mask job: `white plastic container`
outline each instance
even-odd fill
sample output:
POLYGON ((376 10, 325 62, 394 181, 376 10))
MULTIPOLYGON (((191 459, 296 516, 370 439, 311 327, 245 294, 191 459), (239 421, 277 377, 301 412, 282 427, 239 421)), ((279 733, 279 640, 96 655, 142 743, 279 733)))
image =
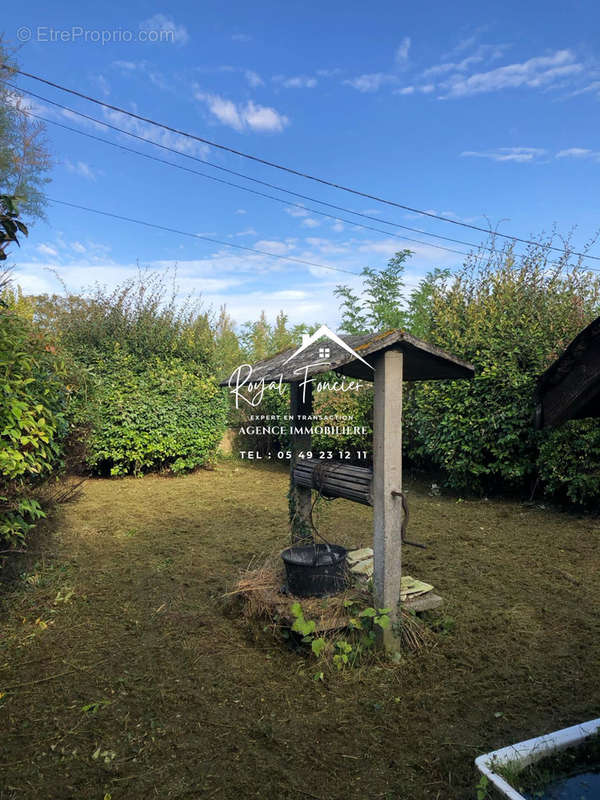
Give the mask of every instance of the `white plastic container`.
POLYGON ((519 770, 543 758, 568 747, 575 746, 583 742, 586 738, 600 730, 600 718, 586 722, 499 749, 476 758, 475 763, 481 774, 485 775, 501 796, 514 800, 527 800, 503 778, 494 771, 494 767, 512 764, 519 770))

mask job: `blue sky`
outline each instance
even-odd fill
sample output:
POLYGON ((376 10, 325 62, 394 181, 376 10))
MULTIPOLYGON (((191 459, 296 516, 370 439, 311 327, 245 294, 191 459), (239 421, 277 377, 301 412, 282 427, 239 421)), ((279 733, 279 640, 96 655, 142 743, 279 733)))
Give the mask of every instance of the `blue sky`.
MULTIPOLYGON (((575 225, 574 243, 581 247, 598 227, 600 56, 597 46, 600 10, 595 2, 416 3, 389 2, 267 3, 102 3, 94 7, 67 2, 55 7, 33 0, 24 8, 12 3, 2 14, 7 41, 23 40, 18 58, 22 69, 228 146, 411 206, 478 225, 499 224, 499 230, 525 237, 556 226, 565 234, 575 225)), ((394 252, 407 246, 416 251, 407 268, 409 285, 434 266, 457 266, 463 257, 322 217, 307 209, 290 207, 141 158, 48 124, 48 140, 53 159, 51 197, 357 273, 364 266, 382 267, 394 252)), ((29 238, 13 256, 17 279, 27 292, 58 290, 54 269, 73 290, 99 281, 110 286, 134 273, 137 263, 162 270, 176 263, 182 292, 193 290, 215 309, 225 303, 237 323, 284 309, 293 322, 339 322, 333 290, 339 282, 359 285, 354 276, 277 260, 48 204, 47 221, 34 224, 29 238)), ((312 197, 404 225, 476 243, 480 234, 345 194, 193 142, 22 78, 24 88, 192 155, 312 197)), ((31 110, 50 119, 172 161, 264 191, 258 186, 86 122, 38 100, 29 102, 31 110)), ((276 195, 312 208, 324 207, 274 191, 276 195)), ((383 230, 386 225, 361 220, 383 230)))

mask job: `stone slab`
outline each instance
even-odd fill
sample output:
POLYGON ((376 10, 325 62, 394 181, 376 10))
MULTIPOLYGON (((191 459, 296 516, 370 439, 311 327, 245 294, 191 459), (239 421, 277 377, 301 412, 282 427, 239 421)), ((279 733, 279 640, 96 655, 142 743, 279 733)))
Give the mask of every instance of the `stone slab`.
POLYGON ((444 602, 442 597, 432 592, 427 592, 429 593, 413 598, 409 598, 401 603, 402 607, 407 610, 412 610, 418 613, 438 609, 444 602))

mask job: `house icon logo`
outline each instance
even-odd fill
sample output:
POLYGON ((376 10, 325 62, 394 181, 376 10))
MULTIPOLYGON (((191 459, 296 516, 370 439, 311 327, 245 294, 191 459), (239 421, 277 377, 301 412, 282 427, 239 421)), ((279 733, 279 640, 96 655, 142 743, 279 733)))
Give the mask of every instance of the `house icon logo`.
MULTIPOLYGON (((368 367, 373 371, 373 367, 345 342, 325 325, 322 325, 316 332, 311 335, 303 333, 301 346, 285 360, 284 365, 305 351, 309 346, 325 337, 335 344, 349 353, 368 367)), ((326 360, 330 358, 331 352, 331 348, 324 344, 319 346, 318 354, 319 360, 326 360)))

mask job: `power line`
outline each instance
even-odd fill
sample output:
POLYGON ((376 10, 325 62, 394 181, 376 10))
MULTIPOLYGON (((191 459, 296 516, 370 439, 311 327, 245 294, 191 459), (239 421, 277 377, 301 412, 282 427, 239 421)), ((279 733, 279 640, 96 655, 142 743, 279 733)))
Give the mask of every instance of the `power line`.
MULTIPOLYGON (((489 229, 419 209, 358 190, 285 166, 190 133, 124 109, 36 75, 9 66, 5 64, 0 65, 12 73, 17 73, 59 90, 146 123, 161 128, 170 132, 273 168, 340 190, 371 200, 414 213, 495 236, 529 245, 538 246, 537 242, 512 235, 495 232, 489 229)), ((580 252, 573 251, 573 255, 590 259, 600 261, 600 256, 593 256, 580 252)), ((563 252, 560 248, 548 245, 548 249, 563 252)))
MULTIPOLYGON (((293 202, 228 181, 201 172, 170 161, 165 160, 89 133, 47 118, 24 109, 20 109, 22 113, 77 134, 109 145, 140 156, 205 178, 214 181, 290 206, 294 207, 354 226, 377 232, 397 239, 420 244, 464 256, 469 256, 469 253, 426 242, 397 234, 350 220, 293 202)), ((209 162, 189 155, 157 143, 152 140, 131 133, 125 130, 85 115, 28 91, 22 90, 28 94, 76 114, 120 132, 161 148, 169 150, 179 155, 183 155, 211 166, 245 177, 242 173, 237 173, 209 162)), ((477 246, 471 243, 464 243, 465 245, 490 252, 500 252, 497 248, 481 245, 477 246)), ((351 210, 346 209, 347 213, 356 214, 360 216, 367 216, 351 210)), ((589 267, 585 267, 588 271, 600 272, 600 270, 589 267)), ((400 225, 396 227, 411 230, 419 230, 400 225)), ((424 231, 418 231, 425 235, 432 236, 438 236, 424 231)), ((324 202, 314 198, 315 202, 321 203, 324 202)), ((279 189, 281 187, 273 186, 273 188, 279 189)), ((442 240, 449 238, 441 236, 442 240)), ((261 180, 257 183, 266 183, 261 180)), ((389 222, 390 226, 396 223, 389 222)), ((281 188, 284 192, 289 190, 281 188)), ((8 84, 12 88, 18 88, 8 84)), ((249 177, 248 180, 256 180, 249 177)), ((460 242, 460 240, 449 240, 460 242)))
MULTIPOLYGON (((291 256, 285 256, 220 240, 202 235, 145 221, 132 218, 66 201, 48 197, 50 202, 131 223, 159 230, 206 241, 228 247, 274 258, 280 260, 288 261, 314 267, 343 273, 360 277, 361 274, 341 268, 317 263, 291 256)), ((586 268, 587 271, 600 272, 600 269, 586 268)))
MULTIPOLYGON (((161 149, 221 171, 278 191, 346 213, 393 227, 445 241, 460 244, 475 250, 496 253, 501 252, 496 247, 473 243, 430 232, 350 209, 290 190, 281 186, 256 178, 165 145, 102 120, 98 119, 28 90, 14 85, 0 78, 1 82, 13 89, 50 104, 66 112, 161 149)), ((163 160, 71 127, 20 108, 24 113, 46 122, 76 133, 142 156, 201 176, 236 188, 317 214, 400 239, 464 256, 471 254, 409 237, 403 236, 345 219, 337 215, 331 215, 299 203, 295 203, 230 182, 221 180, 201 172, 186 168, 173 162, 163 160)), ((565 253, 559 248, 554 248, 544 245, 546 249, 556 250, 565 253)))
POLYGON ((385 230, 366 225, 315 209, 237 184, 233 182, 218 178, 188 167, 134 149, 47 118, 29 111, 21 110, 26 115, 85 137, 162 164, 253 194, 289 206, 293 207, 360 228, 380 233, 390 237, 442 250, 447 252, 468 257, 469 253, 404 236, 385 230))
POLYGON ((57 107, 67 112, 130 137, 185 158, 211 167, 218 170, 301 199, 317 203, 326 207, 376 222, 441 240, 459 244, 476 249, 483 249, 490 252, 497 252, 496 248, 481 245, 426 231, 360 212, 290 190, 272 183, 239 172, 191 154, 186 153, 102 120, 98 119, 28 90, 15 86, 4 80, 0 79, 4 83, 15 90, 57 107))
POLYGON ((224 241, 198 234, 120 215, 110 212, 92 208, 62 200, 47 197, 50 202, 112 218, 180 235, 194 238, 232 248, 271 257, 276 259, 294 262, 313 267, 335 271, 357 276, 360 274, 345 269, 317 263, 291 256, 285 256, 224 241))

